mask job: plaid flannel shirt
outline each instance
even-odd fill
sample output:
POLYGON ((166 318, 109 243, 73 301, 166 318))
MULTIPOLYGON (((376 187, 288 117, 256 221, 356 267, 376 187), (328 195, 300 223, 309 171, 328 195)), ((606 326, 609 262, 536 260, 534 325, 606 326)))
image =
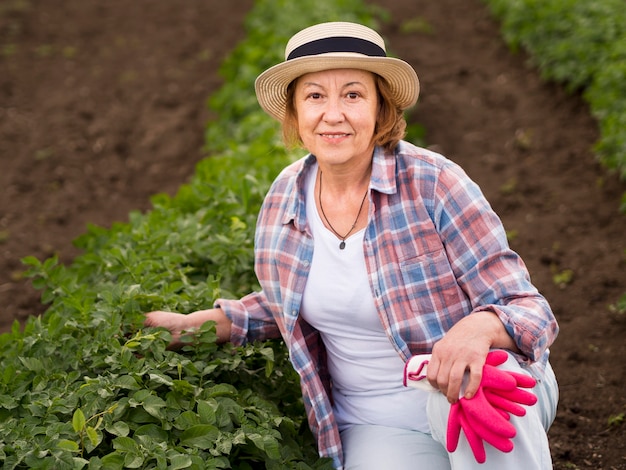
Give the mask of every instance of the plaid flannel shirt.
MULTIPOLYGON (((540 379, 549 354, 549 349, 559 329, 548 303, 532 284, 524 262, 509 247, 503 226, 478 187, 459 166, 439 154, 402 142, 393 153, 386 153, 379 147, 374 151, 370 188, 369 221, 365 231, 363 248, 372 295, 386 333, 400 356, 406 361, 413 354, 430 353, 433 345, 460 319, 476 311, 489 310, 496 313, 523 354, 520 358, 540 379)), ((316 157, 309 155, 287 167, 276 179, 266 197, 258 218, 255 239, 255 270, 263 291, 250 294, 239 300, 219 299, 216 303, 232 321, 231 341, 236 344, 282 336, 289 350, 291 360, 299 375, 310 427, 317 438, 320 455, 333 458, 337 468, 343 468, 341 442, 333 414, 330 397, 330 380, 326 366, 325 349, 318 333, 300 317, 299 313, 313 252, 313 241, 305 213, 305 176, 313 166, 316 157)))

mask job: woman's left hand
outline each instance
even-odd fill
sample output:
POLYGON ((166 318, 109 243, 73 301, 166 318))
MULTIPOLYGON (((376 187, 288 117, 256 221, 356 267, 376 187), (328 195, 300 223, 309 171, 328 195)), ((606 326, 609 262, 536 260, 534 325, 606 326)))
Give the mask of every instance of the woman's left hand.
POLYGON ((465 317, 452 327, 441 340, 434 345, 427 371, 427 378, 431 385, 441 391, 447 398, 450 403, 455 403, 460 398, 462 390, 464 398, 472 398, 478 390, 482 377, 482 373, 486 357, 490 349, 495 348, 517 351, 517 347, 506 331, 502 323, 495 313, 488 311, 482 311, 473 313, 465 317), (463 382, 467 371, 467 383, 463 382))

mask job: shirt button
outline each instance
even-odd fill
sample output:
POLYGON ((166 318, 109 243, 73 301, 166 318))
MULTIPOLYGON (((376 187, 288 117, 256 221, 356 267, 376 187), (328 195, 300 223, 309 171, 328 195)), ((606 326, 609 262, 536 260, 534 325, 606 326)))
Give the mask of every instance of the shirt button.
POLYGON ((291 315, 295 317, 296 315, 297 317, 298 311, 294 309, 294 310, 291 311, 291 315))
POLYGON ((304 267, 308 267, 310 263, 308 260, 304 260, 303 263, 302 263, 304 267))

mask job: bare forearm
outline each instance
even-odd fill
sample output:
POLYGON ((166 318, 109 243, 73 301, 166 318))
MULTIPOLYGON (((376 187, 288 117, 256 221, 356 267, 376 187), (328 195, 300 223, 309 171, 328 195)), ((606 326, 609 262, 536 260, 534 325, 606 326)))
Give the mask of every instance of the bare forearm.
POLYGON ((216 324, 216 331, 218 338, 218 343, 224 343, 229 341, 230 337, 232 322, 219 307, 214 309, 201 310, 188 314, 183 314, 171 312, 159 311, 147 312, 144 325, 148 327, 162 327, 168 329, 172 335, 172 340, 169 347, 173 349, 181 346, 180 337, 183 332, 192 332, 200 327, 205 323, 213 320, 216 324))
POLYGON ((216 331, 218 338, 218 343, 224 343, 229 341, 232 323, 230 320, 220 308, 213 308, 215 309, 202 310, 191 313, 186 316, 192 328, 197 328, 208 321, 214 321, 216 324, 216 331))

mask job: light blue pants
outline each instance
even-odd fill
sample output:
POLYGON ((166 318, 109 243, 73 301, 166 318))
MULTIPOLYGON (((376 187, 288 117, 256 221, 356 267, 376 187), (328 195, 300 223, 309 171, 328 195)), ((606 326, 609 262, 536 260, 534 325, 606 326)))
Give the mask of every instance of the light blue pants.
MULTIPOLYGON (((456 452, 448 453, 445 448, 446 431, 450 405, 441 393, 432 393, 428 401, 427 412, 432 434, 374 425, 356 425, 342 431, 341 436, 344 452, 345 470, 530 470, 546 470, 553 469, 547 436, 547 432, 555 417, 558 398, 558 387, 552 367, 548 364, 545 376, 532 391, 539 397, 536 405, 526 408, 528 413, 523 417, 512 416, 511 421, 518 432, 513 440, 515 449, 509 453, 503 453, 485 443, 486 462, 480 465, 476 461, 462 431, 456 452)), ((507 362, 499 367, 505 369, 524 372, 516 361, 511 355, 507 362)))

